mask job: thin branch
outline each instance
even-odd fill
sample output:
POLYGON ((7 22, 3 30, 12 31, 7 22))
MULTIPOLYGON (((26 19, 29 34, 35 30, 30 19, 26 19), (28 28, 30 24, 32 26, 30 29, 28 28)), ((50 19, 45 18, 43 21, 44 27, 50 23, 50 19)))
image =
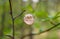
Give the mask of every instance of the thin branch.
POLYGON ((12 12, 12 9, 11 0, 9 0, 10 10, 10 16, 11 14, 13 18, 12 12))
POLYGON ((47 32, 53 29, 59 25, 60 25, 60 23, 56 24, 52 27, 38 34, 41 34, 45 32, 47 32))
POLYGON ((59 15, 60 13, 59 11, 55 16, 54 19, 56 19, 60 17, 59 15))
MULTIPOLYGON (((57 24, 52 21, 54 20, 50 21, 52 20, 48 21, 53 25, 57 24)), ((56 16, 52 19, 56 19, 60 17, 60 16, 56 16)))
POLYGON ((60 16, 57 16, 53 19, 56 19, 60 17, 60 16))
POLYGON ((51 21, 49 22, 53 25, 55 25, 55 23, 51 21))
MULTIPOLYGON (((14 25, 14 20, 20 16, 25 12, 25 10, 20 13, 22 14, 20 14, 14 18, 13 19, 12 7, 11 0, 9 0, 10 9, 10 13, 12 20, 13 25, 12 23, 13 28, 13 38, 11 39, 15 39, 15 35, 14 34, 15 34, 14 25)), ((12 36, 11 35, 11 37, 12 37, 12 36)))
POLYGON ((26 10, 23 10, 19 15, 14 18, 15 19, 22 15, 26 10))
POLYGON ((14 27, 14 20, 12 11, 12 7, 11 0, 9 0, 10 9, 10 13, 12 21, 13 31, 13 38, 11 39, 15 39, 14 36, 15 36, 14 33, 15 32, 14 27))
MULTIPOLYGON (((53 29, 59 25, 60 25, 60 23, 57 24, 50 28, 42 32, 37 33, 35 34, 31 34, 34 35, 39 35, 43 33, 47 32, 53 29)), ((23 38, 31 35, 29 33, 28 35, 25 35, 21 37, 23 38)))
POLYGON ((30 33, 29 39, 33 39, 32 30, 33 30, 32 25, 29 25, 29 35, 30 33))
POLYGON ((59 11, 55 16, 58 16, 60 13, 59 11))
MULTIPOLYGON (((52 21, 49 22, 53 25, 54 25, 57 24, 52 21)), ((57 16, 52 19, 56 19, 60 17, 60 16, 57 16)))

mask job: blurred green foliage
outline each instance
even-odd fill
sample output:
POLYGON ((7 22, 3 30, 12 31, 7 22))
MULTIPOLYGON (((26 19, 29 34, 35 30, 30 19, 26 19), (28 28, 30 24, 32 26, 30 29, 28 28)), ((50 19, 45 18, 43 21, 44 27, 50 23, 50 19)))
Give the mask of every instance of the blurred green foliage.
MULTIPOLYGON (((38 29, 39 32, 41 32, 44 31, 46 29, 50 28, 51 26, 54 26, 52 24, 50 24, 50 21, 53 21, 54 23, 56 23, 56 24, 60 22, 60 12, 54 13, 55 14, 55 16, 51 16, 51 15, 50 16, 48 10, 47 10, 47 6, 45 5, 48 4, 46 2, 44 3, 44 2, 39 2, 36 6, 37 6, 35 9, 33 8, 31 4, 28 4, 27 6, 24 7, 24 6, 21 5, 24 4, 23 2, 21 3, 21 0, 12 0, 12 11, 13 11, 13 15, 15 17, 20 14, 23 10, 26 10, 26 12, 24 12, 24 14, 16 19, 15 21, 15 31, 16 33, 15 34, 20 34, 21 33, 20 30, 22 28, 22 26, 26 26, 25 23, 23 22, 23 18, 25 14, 27 14, 30 13, 33 14, 35 20, 34 22, 33 27, 38 29), (20 33, 18 33, 19 31, 20 33), (46 28, 44 29, 44 28, 46 28), (46 4, 45 4, 46 3, 46 4)), ((10 8, 9 8, 9 1, 8 0, 0 0, 0 30, 2 25, 2 14, 5 13, 5 19, 4 20, 5 20, 5 22, 3 22, 4 23, 4 29, 3 32, 4 32, 4 35, 7 35, 8 34, 8 35, 12 35, 12 20, 11 20, 11 17, 9 13, 10 11, 9 10, 10 8)), ((56 27, 57 28, 50 32, 49 33, 46 39, 57 39, 57 35, 56 35, 57 34, 57 31, 60 28, 60 26, 56 27), (57 30, 56 29, 57 29, 57 30), (56 31, 55 30, 56 30, 56 31), (56 33, 56 34, 55 33, 56 33)), ((26 28, 26 27, 25 27, 26 28)), ((5 38, 4 39, 5 39, 5 38)))

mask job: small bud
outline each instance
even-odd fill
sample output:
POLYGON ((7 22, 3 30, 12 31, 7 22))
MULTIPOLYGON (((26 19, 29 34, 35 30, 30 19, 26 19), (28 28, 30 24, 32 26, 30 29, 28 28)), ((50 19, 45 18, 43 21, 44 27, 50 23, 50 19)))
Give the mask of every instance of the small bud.
POLYGON ((31 14, 26 14, 24 18, 24 22, 28 25, 32 25, 34 21, 33 15, 31 14))

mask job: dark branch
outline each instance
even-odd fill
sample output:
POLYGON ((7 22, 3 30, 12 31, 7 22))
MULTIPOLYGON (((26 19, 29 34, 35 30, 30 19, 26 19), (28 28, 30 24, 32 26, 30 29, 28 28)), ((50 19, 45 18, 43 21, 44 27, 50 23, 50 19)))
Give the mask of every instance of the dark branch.
POLYGON ((10 10, 10 14, 12 17, 12 9, 11 0, 9 0, 10 10))
POLYGON ((15 32, 14 27, 14 20, 12 11, 12 7, 11 0, 9 0, 10 9, 10 13, 12 21, 13 33, 13 37, 12 35, 13 38, 11 39, 15 39, 14 34, 14 30, 15 32))
POLYGON ((51 21, 49 22, 53 25, 55 25, 55 23, 51 21))
POLYGON ((14 18, 15 19, 22 15, 25 11, 24 9, 19 15, 14 18))
POLYGON ((60 25, 60 23, 57 24, 50 28, 40 33, 39 34, 50 31, 51 30, 59 25, 60 25))
MULTIPOLYGON (((39 35, 43 33, 47 32, 51 30, 59 25, 60 25, 60 23, 57 24, 50 28, 44 31, 34 34, 31 35, 34 35, 39 35)), ((22 38, 29 36, 30 36, 30 34, 22 36, 22 38)))
POLYGON ((56 19, 60 17, 60 16, 57 16, 53 19, 56 19))
POLYGON ((58 16, 60 13, 59 11, 55 16, 58 16))
MULTIPOLYGON (((52 21, 49 22, 53 25, 54 25, 57 24, 52 21)), ((56 19, 60 17, 60 16, 57 16, 52 19, 56 19)))

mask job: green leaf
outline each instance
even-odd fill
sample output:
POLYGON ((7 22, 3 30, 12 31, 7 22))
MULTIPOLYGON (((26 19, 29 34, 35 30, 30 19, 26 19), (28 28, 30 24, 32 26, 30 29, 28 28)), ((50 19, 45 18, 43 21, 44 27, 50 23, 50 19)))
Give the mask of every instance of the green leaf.
POLYGON ((9 34, 11 34, 12 30, 10 29, 5 28, 4 31, 4 35, 9 34))
POLYGON ((34 27, 39 28, 40 28, 40 25, 38 21, 37 20, 34 24, 34 27))

